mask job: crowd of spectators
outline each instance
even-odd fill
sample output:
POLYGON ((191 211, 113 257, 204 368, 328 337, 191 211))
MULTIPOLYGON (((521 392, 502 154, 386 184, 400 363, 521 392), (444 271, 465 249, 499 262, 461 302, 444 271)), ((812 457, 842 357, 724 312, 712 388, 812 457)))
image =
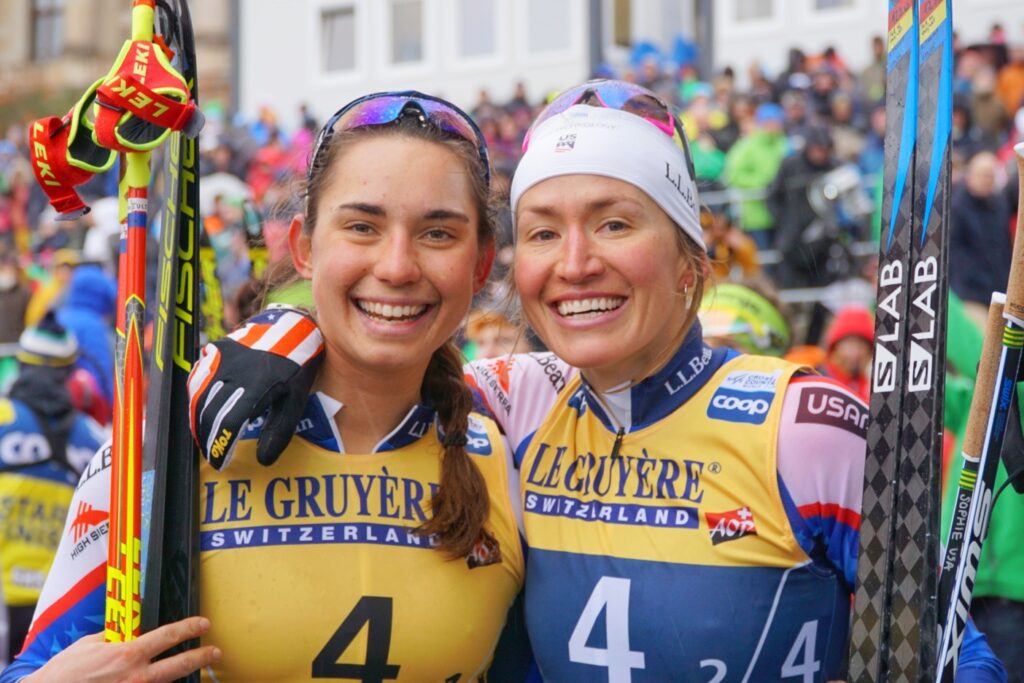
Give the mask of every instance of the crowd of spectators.
MULTIPOLYGON (((677 109, 689 138, 704 203, 707 247, 719 279, 758 277, 781 292, 781 299, 802 305, 797 340, 813 345, 824 341, 829 315, 845 303, 866 303, 873 295, 870 254, 878 229, 885 128, 885 47, 882 38, 874 38, 869 63, 851 66, 834 48, 813 56, 791 48, 784 71, 770 75, 754 63, 742 77, 729 67, 703 80, 692 66, 671 64, 649 45, 623 70, 602 66, 598 75, 633 81, 652 89, 677 109), (864 286, 836 289, 836 284, 859 280, 864 286)), ((973 309, 982 309, 991 291, 1002 287, 1008 267, 1011 220, 1016 202, 1011 146, 1024 135, 1024 47, 1006 45, 997 26, 984 44, 957 45, 953 109, 952 288, 973 309)), ((272 264, 286 256, 285 232, 318 124, 317 115, 302 106, 297 129, 285 130, 272 106, 262 106, 253 121, 231 116, 216 103, 206 105, 207 123, 200 140, 204 228, 215 254, 226 327, 248 312, 252 293, 246 212, 253 207, 264 217, 263 234, 272 264)), ((116 168, 95 177, 80 190, 92 199, 93 213, 71 223, 57 222, 31 177, 23 127, 15 127, 0 144, 0 345, 14 343, 24 325, 39 319, 48 308, 66 306, 73 271, 86 267, 113 278, 117 237, 116 168)), ((529 93, 521 83, 507 102, 496 102, 485 88, 470 109, 488 142, 497 191, 504 191, 517 163, 527 127, 544 103, 546 93, 529 93)), ((95 319, 111 322, 113 311, 106 297, 89 296, 95 319)), ((109 394, 109 371, 96 378, 101 394, 109 394)), ((510 243, 508 216, 504 216, 502 246, 510 243)), ((499 260, 498 279, 509 261, 507 249, 499 260)))
MULTIPOLYGON (((649 46, 621 70, 603 65, 596 75, 636 82, 651 89, 676 108, 688 136, 704 208, 705 239, 717 281, 741 283, 755 293, 730 294, 779 309, 747 330, 771 343, 760 351, 788 355, 838 379, 866 398, 873 329, 871 310, 884 161, 886 52, 882 38, 874 38, 868 64, 852 65, 831 47, 814 56, 792 48, 782 73, 770 74, 754 63, 742 76, 730 68, 703 77, 690 65, 677 66, 649 46)), ((33 178, 28 159, 26 125, 18 125, 0 139, 0 394, 13 380, 18 366, 13 357, 22 331, 44 322, 73 332, 77 340, 76 369, 68 385, 75 408, 109 425, 113 390, 113 331, 118 223, 116 166, 79 188, 93 212, 73 222, 58 222, 33 178)), ((1009 268, 1018 192, 1012 146, 1024 139, 1024 46, 1007 45, 999 26, 982 43, 956 46, 951 159, 952 177, 950 257, 951 333, 976 345, 977 329, 960 321, 982 320, 992 291, 1004 289, 1009 268)), ((255 278, 252 235, 262 238, 269 270, 287 261, 286 229, 298 206, 300 184, 319 124, 317 114, 301 107, 296 130, 284 129, 274 108, 265 105, 251 121, 231 115, 214 102, 204 107, 207 123, 200 138, 201 212, 217 278, 204 280, 204 295, 221 317, 207 331, 230 329, 250 314, 261 287, 255 278)), ((490 148, 494 189, 506 193, 530 123, 546 102, 546 93, 529 93, 521 83, 507 102, 496 102, 485 88, 469 108, 490 148)), ((501 284, 511 259, 511 219, 500 217, 499 251, 493 284, 470 317, 465 336, 467 357, 495 356, 527 349, 536 341, 517 327, 501 284)), ((970 377, 976 360, 951 359, 951 367, 970 377)), ((726 305, 707 314, 729 326, 732 314, 726 305)), ((1024 614, 1024 589, 1009 596, 1024 614)), ((154 262, 148 269, 152 293, 157 272, 154 262)))

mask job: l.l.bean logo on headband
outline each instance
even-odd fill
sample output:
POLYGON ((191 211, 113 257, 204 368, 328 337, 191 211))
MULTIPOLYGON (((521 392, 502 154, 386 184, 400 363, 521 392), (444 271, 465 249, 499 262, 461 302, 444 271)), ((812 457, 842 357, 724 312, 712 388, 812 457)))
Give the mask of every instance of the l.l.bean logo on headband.
POLYGON ((683 172, 674 169, 669 161, 665 161, 665 178, 670 182, 677 192, 691 209, 696 209, 696 200, 694 194, 693 188, 691 184, 684 184, 683 179, 689 176, 684 176, 683 172))

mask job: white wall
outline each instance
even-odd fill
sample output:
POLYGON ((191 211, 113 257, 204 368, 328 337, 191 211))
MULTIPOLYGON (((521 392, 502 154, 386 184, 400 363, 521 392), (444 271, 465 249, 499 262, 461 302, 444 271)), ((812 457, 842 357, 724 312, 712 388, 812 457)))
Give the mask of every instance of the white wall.
POLYGON ((494 0, 497 15, 496 52, 491 56, 466 61, 455 54, 459 28, 456 0, 424 0, 424 61, 411 66, 390 64, 390 0, 243 0, 241 7, 240 105, 243 115, 252 116, 264 102, 273 106, 286 129, 296 126, 298 105, 305 101, 321 121, 351 99, 375 91, 413 88, 445 97, 465 107, 472 107, 482 86, 489 89, 495 102, 508 100, 517 81, 524 80, 531 99, 582 80, 588 72, 588 38, 585 0, 568 0, 567 20, 557 28, 567 36, 567 49, 541 55, 528 50, 527 13, 531 7, 544 9, 546 0, 494 0), (356 68, 349 73, 325 73, 321 67, 320 20, 322 10, 347 6, 356 8, 356 68))
MULTIPOLYGON (((735 0, 715 0, 715 61, 719 68, 731 65, 745 84, 747 66, 756 59, 773 75, 784 69, 788 49, 794 46, 815 54, 831 44, 855 71, 867 64, 870 58, 870 42, 873 35, 886 35, 888 3, 884 0, 854 0, 851 7, 819 12, 814 11, 814 0, 774 0, 774 16, 767 21, 738 23, 735 19, 735 0)), ((1009 42, 1024 43, 1024 0, 953 0, 954 29, 965 43, 983 41, 986 37, 993 22, 1003 23, 1009 42)))

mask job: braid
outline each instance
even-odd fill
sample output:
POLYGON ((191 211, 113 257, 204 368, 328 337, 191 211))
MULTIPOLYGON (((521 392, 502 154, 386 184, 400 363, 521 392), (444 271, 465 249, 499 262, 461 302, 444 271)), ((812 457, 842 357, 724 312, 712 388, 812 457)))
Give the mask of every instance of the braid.
POLYGON ((496 557, 499 550, 496 540, 484 527, 489 511, 489 494, 482 475, 464 448, 468 417, 472 407, 472 395, 464 381, 459 354, 453 343, 448 342, 433 354, 424 379, 424 390, 436 409, 444 434, 444 452, 441 462, 440 486, 431 501, 432 517, 419 527, 418 533, 438 536, 440 549, 454 559, 469 556, 478 542, 484 542, 496 557))

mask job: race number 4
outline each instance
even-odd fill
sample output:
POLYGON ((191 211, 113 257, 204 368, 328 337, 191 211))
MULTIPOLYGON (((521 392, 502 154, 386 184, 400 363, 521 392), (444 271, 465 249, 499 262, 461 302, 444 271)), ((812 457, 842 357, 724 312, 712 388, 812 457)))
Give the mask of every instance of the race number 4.
POLYGON ((381 683, 386 680, 396 680, 401 666, 388 662, 391 639, 393 607, 393 601, 391 597, 363 596, 312 662, 312 678, 337 678, 352 679, 368 683, 381 683), (364 627, 368 628, 366 657, 363 664, 339 663, 339 659, 364 627))
POLYGON ((597 583, 582 612, 568 643, 569 658, 572 662, 608 668, 608 683, 630 683, 632 669, 645 669, 645 656, 643 652, 630 650, 629 641, 629 601, 630 579, 603 576, 597 583), (587 642, 602 611, 605 611, 605 649, 588 646, 587 642))
POLYGON ((817 627, 819 621, 813 620, 804 623, 793 644, 782 666, 781 675, 784 678, 799 677, 803 683, 813 683, 815 676, 821 667, 821 662, 815 659, 817 627))

